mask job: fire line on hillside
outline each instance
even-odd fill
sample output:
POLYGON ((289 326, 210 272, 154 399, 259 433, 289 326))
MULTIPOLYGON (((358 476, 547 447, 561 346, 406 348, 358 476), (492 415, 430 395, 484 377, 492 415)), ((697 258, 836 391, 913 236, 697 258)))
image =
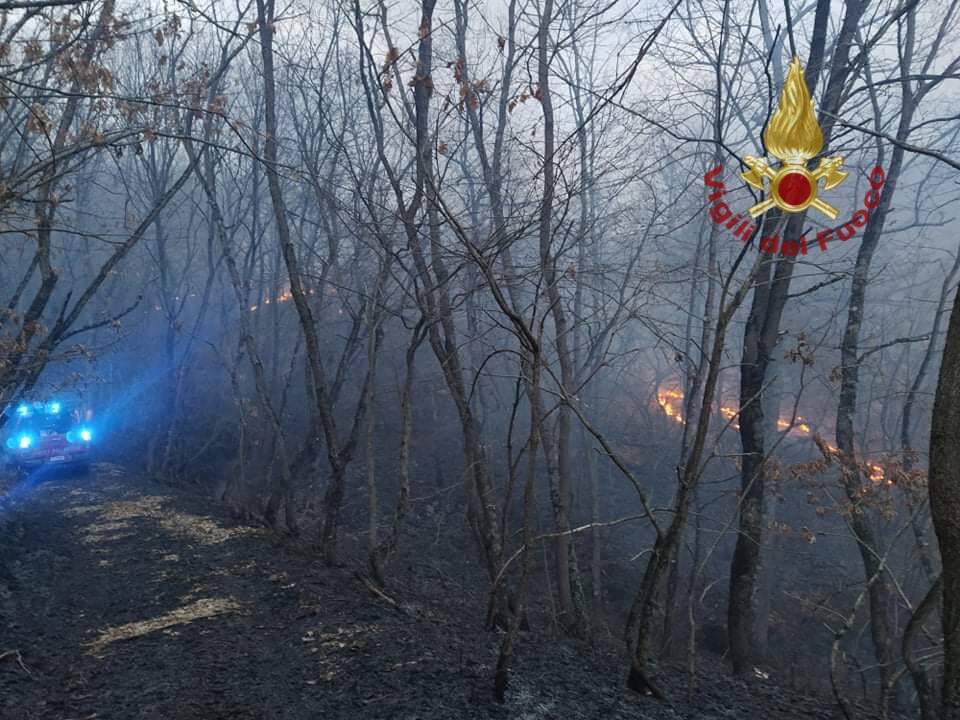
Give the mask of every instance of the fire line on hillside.
MULTIPOLYGON (((686 423, 682 413, 684 394, 679 389, 659 387, 657 391, 657 402, 666 416, 675 422, 682 424, 686 423)), ((777 423, 778 429, 782 432, 788 432, 792 435, 813 438, 816 434, 812 426, 797 414, 792 420, 782 416, 778 418, 777 423)), ((734 429, 739 430, 739 423, 735 420, 739 412, 737 407, 728 405, 721 405, 719 409, 720 415, 729 421, 734 429)), ((884 468, 876 463, 866 462, 870 480, 877 483, 883 482, 887 477, 884 468)), ((821 439, 824 445, 831 453, 839 454, 839 447, 821 439)), ((892 482, 887 479, 887 485, 892 482)))

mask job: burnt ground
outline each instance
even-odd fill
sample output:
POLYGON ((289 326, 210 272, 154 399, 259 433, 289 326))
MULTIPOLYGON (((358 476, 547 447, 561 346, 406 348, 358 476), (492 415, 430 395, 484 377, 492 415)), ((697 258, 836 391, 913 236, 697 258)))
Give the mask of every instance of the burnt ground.
POLYGON ((801 697, 768 682, 741 683, 717 671, 705 677, 693 704, 683 704, 685 681, 680 673, 663 672, 665 686, 677 705, 666 705, 622 689, 624 664, 613 647, 602 650, 527 633, 520 641, 507 705, 492 702, 492 668, 496 659, 497 635, 480 630, 475 612, 465 613, 439 585, 432 594, 392 590, 400 607, 374 595, 350 569, 324 569, 306 550, 280 543, 262 529, 237 525, 212 501, 144 481, 104 464, 89 475, 53 477, 15 487, 0 510, 0 718, 12 720, 242 719, 259 720, 395 718, 429 720, 476 718, 623 718, 665 720, 681 718, 774 720, 838 717, 830 699, 801 697))

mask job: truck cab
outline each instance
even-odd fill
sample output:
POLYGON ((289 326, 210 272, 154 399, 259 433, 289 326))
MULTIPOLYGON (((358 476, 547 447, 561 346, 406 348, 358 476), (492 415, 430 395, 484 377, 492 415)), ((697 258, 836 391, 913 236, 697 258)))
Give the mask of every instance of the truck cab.
POLYGON ((63 400, 54 400, 19 402, 7 408, 8 419, 3 432, 3 446, 8 464, 25 471, 48 465, 63 465, 85 470, 91 462, 94 437, 94 431, 90 423, 90 413, 78 404, 63 400))

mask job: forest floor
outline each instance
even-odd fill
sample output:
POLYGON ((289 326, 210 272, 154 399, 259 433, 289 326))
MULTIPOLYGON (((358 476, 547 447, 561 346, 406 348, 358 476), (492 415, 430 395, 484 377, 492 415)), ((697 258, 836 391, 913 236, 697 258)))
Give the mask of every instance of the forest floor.
POLYGON ((740 682, 718 671, 703 677, 693 703, 685 703, 685 681, 681 672, 664 672, 664 685, 675 706, 623 689, 624 661, 613 648, 599 649, 524 632, 516 654, 508 703, 499 705, 492 700, 492 669, 496 661, 497 635, 483 631, 473 610, 468 616, 441 587, 419 596, 391 589, 399 605, 377 596, 350 569, 324 569, 306 550, 278 542, 264 530, 237 525, 211 500, 138 479, 113 466, 102 465, 89 474, 32 479, 8 491, 0 508, 0 717, 9 720, 184 720, 349 719, 458 720, 472 718, 675 720, 679 718, 777 720, 838 717, 830 700, 799 696, 769 681, 740 682))

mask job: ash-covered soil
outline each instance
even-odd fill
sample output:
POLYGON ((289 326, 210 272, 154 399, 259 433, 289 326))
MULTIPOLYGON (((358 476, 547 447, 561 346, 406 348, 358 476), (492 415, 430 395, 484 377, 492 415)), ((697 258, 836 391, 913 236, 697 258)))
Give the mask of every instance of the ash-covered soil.
POLYGON ((141 480, 104 464, 88 475, 35 478, 8 491, 0 508, 0 718, 12 720, 81 719, 233 720, 356 719, 457 720, 471 718, 563 718, 673 720, 678 718, 774 720, 839 717, 829 699, 800 697, 768 681, 738 682, 717 671, 703 678, 693 702, 686 703, 686 680, 679 671, 660 674, 674 706, 623 689, 624 661, 613 650, 542 638, 534 631, 521 637, 507 705, 492 700, 492 674, 499 636, 483 631, 476 609, 451 600, 454 591, 439 576, 432 592, 390 589, 399 607, 374 594, 349 568, 325 569, 307 550, 279 542, 265 530, 234 524, 216 503, 141 480))

